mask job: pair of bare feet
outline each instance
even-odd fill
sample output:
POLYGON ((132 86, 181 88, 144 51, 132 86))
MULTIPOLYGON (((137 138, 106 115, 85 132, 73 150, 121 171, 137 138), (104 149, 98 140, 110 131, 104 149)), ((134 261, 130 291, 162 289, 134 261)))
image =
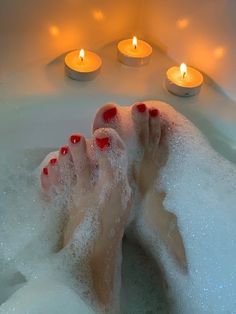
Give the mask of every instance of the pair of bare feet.
POLYGON ((157 191, 156 186, 159 171, 165 162, 168 152, 162 135, 166 131, 161 128, 161 115, 157 107, 147 102, 125 107, 121 107, 113 104, 105 105, 97 111, 93 125, 93 135, 92 139, 86 139, 80 134, 71 135, 67 145, 62 147, 42 170, 41 177, 41 183, 44 194, 49 201, 53 201, 56 195, 67 195, 69 200, 67 204, 68 216, 68 222, 65 227, 64 236, 64 245, 72 241, 74 232, 81 224, 87 215, 96 215, 96 237, 93 241, 92 250, 87 262, 92 275, 94 294, 98 303, 108 309, 112 307, 114 292, 118 290, 115 283, 121 250, 122 237, 129 222, 140 219, 144 219, 152 231, 158 234, 178 263, 182 268, 186 268, 186 258, 182 239, 177 226, 176 217, 165 209, 162 204, 163 196, 162 191, 157 191), (145 208, 142 215, 138 214, 143 204, 145 208))

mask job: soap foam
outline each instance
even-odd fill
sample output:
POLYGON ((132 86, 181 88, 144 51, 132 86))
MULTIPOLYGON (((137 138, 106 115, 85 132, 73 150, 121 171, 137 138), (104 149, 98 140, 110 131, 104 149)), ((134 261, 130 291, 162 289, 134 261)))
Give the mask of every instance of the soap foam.
POLYGON ((62 227, 65 217, 65 211, 63 206, 58 206, 58 202, 47 203, 41 199, 40 194, 39 178, 35 176, 32 165, 29 165, 29 160, 21 157, 19 152, 14 156, 4 156, 1 152, 0 163, 2 169, 0 187, 1 200, 0 209, 1 218, 0 223, 0 266, 4 268, 0 273, 0 290, 1 300, 0 313, 27 313, 31 314, 38 313, 63 313, 66 308, 68 314, 77 313, 93 313, 92 308, 85 304, 90 278, 81 278, 78 282, 79 273, 74 271, 77 267, 86 274, 84 256, 89 247, 88 242, 93 235, 89 227, 90 223, 85 219, 83 226, 75 234, 73 242, 61 251, 62 227))
MULTIPOLYGON (((177 313, 233 313, 236 306, 236 281, 235 277, 236 269, 235 263, 236 209, 236 171, 234 166, 214 152, 198 130, 187 120, 166 104, 154 102, 150 104, 156 106, 161 110, 161 118, 169 130, 166 134, 169 150, 168 160, 162 171, 157 187, 166 190, 165 207, 177 215, 180 228, 186 248, 189 267, 189 272, 187 276, 180 274, 165 248, 161 247, 161 257, 169 284, 170 295, 173 301, 173 307, 177 313)), ((87 307, 84 302, 89 284, 89 278, 83 278, 84 262, 80 257, 86 255, 86 240, 95 236, 89 228, 89 220, 75 232, 75 241, 59 252, 62 233, 61 225, 65 214, 62 207, 43 203, 39 196, 39 181, 32 173, 33 166, 29 167, 29 159, 22 165, 19 161, 21 156, 17 155, 13 161, 8 155, 0 157, 1 172, 0 187, 1 199, 0 210, 1 214, 0 229, 0 265, 5 269, 0 274, 2 302, 6 301, 0 308, 0 313, 36 313, 65 313, 86 313, 92 310, 87 307), (73 272, 78 269, 83 270, 74 277, 73 272)), ((130 132, 133 132, 128 109, 123 110, 128 112, 125 120, 130 132)), ((136 142, 130 139, 130 151, 135 154, 136 142)), ((153 249, 156 248, 156 239, 153 239, 153 249)))
POLYGON ((24 314, 28 313, 33 314, 44 314, 48 313, 53 314, 59 314, 63 313, 78 314, 78 313, 85 314, 90 314, 94 313, 74 291, 64 284, 52 278, 44 277, 38 279, 33 279, 28 282, 25 286, 20 289, 5 303, 0 307, 0 313, 3 314, 24 314))
MULTIPOLYGON (((173 308, 175 313, 197 313, 234 313, 236 306, 236 250, 236 167, 213 150, 198 129, 180 114, 168 105, 160 102, 145 102, 160 109, 162 123, 165 127, 164 139, 168 144, 169 153, 167 163, 163 168, 157 182, 157 189, 166 191, 166 196, 164 202, 164 206, 178 217, 178 223, 180 231, 183 237, 187 255, 189 272, 187 275, 180 274, 165 248, 161 245, 161 257, 169 284, 170 295, 173 301, 173 308)), ((144 232, 153 252, 157 250, 157 241, 145 228, 144 232)))
MULTIPOLYGON (((51 285, 53 296, 52 305, 49 298, 45 299, 43 310, 52 313, 62 313, 60 306, 65 301, 59 297, 64 292, 71 298, 75 308, 79 303, 74 304, 75 293, 81 301, 81 308, 86 301, 90 313, 94 309, 98 313, 96 301, 92 295, 90 271, 86 262, 88 256, 91 252, 100 224, 99 218, 96 214, 98 208, 86 208, 86 217, 75 231, 72 240, 62 250, 63 228, 66 214, 64 206, 67 200, 61 200, 60 195, 54 195, 54 200, 48 203, 41 198, 39 179, 40 170, 45 164, 40 165, 36 171, 32 171, 33 167, 29 164, 31 160, 22 161, 19 152, 15 159, 7 156, 1 160, 1 165, 10 164, 2 174, 1 191, 4 195, 1 205, 1 213, 2 219, 0 223, 1 243, 0 251, 2 260, 1 264, 6 269, 10 265, 12 269, 4 280, 6 285, 1 288, 5 297, 2 302, 7 301, 0 308, 3 312, 10 313, 17 307, 17 313, 23 313, 26 307, 29 314, 40 313, 41 309, 39 290, 51 285), (12 286, 11 276, 16 276, 20 274, 21 280, 12 286), (30 294, 33 304, 26 302, 26 294, 30 294), (55 311, 59 303, 59 312, 55 311), (60 288, 56 288, 60 282, 60 288)), ((118 156, 124 165, 118 172, 127 166, 127 162, 122 156, 118 156)), ((80 312, 72 308, 68 313, 83 313, 82 308, 80 312)), ((54 153, 47 156, 43 163, 48 161, 54 153)), ((117 159, 111 154, 112 161, 117 159)), ((95 174, 94 180, 99 179, 95 174)))

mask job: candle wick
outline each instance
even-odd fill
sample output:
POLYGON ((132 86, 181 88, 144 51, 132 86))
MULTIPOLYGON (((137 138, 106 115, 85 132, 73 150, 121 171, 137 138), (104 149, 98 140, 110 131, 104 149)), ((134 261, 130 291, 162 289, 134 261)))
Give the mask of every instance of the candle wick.
POLYGON ((186 74, 186 72, 183 72, 183 80, 185 78, 186 74))

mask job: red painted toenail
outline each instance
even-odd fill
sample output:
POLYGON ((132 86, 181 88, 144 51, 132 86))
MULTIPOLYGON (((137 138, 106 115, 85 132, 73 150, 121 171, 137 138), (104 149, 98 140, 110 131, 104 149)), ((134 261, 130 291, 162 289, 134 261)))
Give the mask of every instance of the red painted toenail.
POLYGON ((116 107, 112 107, 114 108, 107 109, 107 110, 103 112, 103 119, 105 122, 109 122, 116 116, 117 112, 117 111, 116 107))
POLYGON ((106 137, 102 138, 96 138, 96 143, 98 147, 102 150, 105 148, 106 148, 110 146, 110 141, 109 137, 106 137))
POLYGON ((71 135, 70 138, 71 143, 75 144, 80 142, 81 138, 81 136, 79 135, 73 134, 75 135, 71 135))
POLYGON ((155 117, 159 116, 159 112, 160 113, 158 109, 151 109, 149 110, 149 114, 151 117, 155 117))
POLYGON ((116 107, 112 107, 114 108, 111 108, 107 110, 103 113, 103 118, 105 122, 110 122, 110 120, 111 120, 116 116, 117 112, 117 108, 116 107))
POLYGON ((63 146, 62 148, 61 146, 60 152, 62 155, 66 155, 68 153, 69 149, 67 146, 63 146))
POLYGON ((43 169, 43 174, 48 175, 48 169, 49 168, 45 167, 43 169))
POLYGON ((57 158, 52 158, 50 161, 51 166, 52 165, 55 165, 57 161, 57 158))
POLYGON ((146 110, 146 105, 143 103, 139 103, 141 104, 137 104, 137 108, 140 113, 144 113, 146 110))

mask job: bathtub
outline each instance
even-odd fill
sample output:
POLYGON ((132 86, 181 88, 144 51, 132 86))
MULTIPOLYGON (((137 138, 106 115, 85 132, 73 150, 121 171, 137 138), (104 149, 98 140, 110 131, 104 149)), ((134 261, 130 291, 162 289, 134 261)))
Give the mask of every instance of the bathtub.
MULTIPOLYGON (((166 70, 175 63, 164 50, 159 47, 156 41, 151 42, 153 49, 153 53, 151 61, 147 66, 138 68, 128 67, 118 62, 116 52, 117 39, 124 34, 116 27, 116 34, 118 38, 107 38, 103 41, 100 40, 95 50, 102 57, 103 65, 100 73, 93 81, 83 82, 74 81, 64 75, 64 57, 71 44, 42 55, 37 52, 36 57, 32 59, 25 52, 25 57, 29 58, 29 62, 25 63, 22 47, 20 59, 24 60, 20 66, 16 65, 15 59, 9 72, 6 64, 0 78, 0 135, 1 151, 5 154, 14 157, 8 161, 17 164, 17 155, 21 161, 25 159, 29 160, 28 168, 30 172, 35 170, 47 152, 54 150, 64 144, 71 133, 80 132, 87 136, 91 136, 91 125, 95 112, 102 104, 112 102, 125 105, 149 99, 156 99, 169 103, 197 126, 207 138, 213 148, 221 155, 233 163, 236 163, 236 102, 219 86, 204 73, 204 84, 199 96, 182 98, 171 94, 165 88, 164 79, 166 70)), ((156 267, 137 244, 126 240, 124 248, 124 276, 126 280, 122 295, 123 313, 143 313, 147 308, 151 311, 165 313, 169 311, 163 286, 165 283, 159 270, 153 274, 156 267), (136 258, 141 256, 141 262, 136 269, 144 274, 143 279, 137 282, 130 270, 136 258), (142 302, 134 304, 144 289, 146 291, 147 307, 142 302), (154 283, 148 284, 153 276, 158 276, 154 283), (136 288, 130 293, 135 282, 136 288)), ((3 284, 0 288, 0 298, 1 304, 9 299, 15 291, 24 286, 27 280, 20 272, 14 275, 16 271, 13 265, 9 272, 9 277, 0 274, 3 284)), ((102 19, 102 10, 95 10, 94 19, 102 19)), ((25 0, 25 7, 32 11, 32 4, 25 0)), ((104 8, 109 5, 104 2, 100 5, 104 8)), ((130 11, 133 5, 131 1, 128 7, 130 11)), ((31 17, 31 21, 38 14, 34 13, 31 17)), ((17 18, 13 26, 17 29, 17 18)), ((123 1, 120 10, 126 5, 123 1)), ((26 10, 20 17, 28 14, 26 10)), ((14 57, 11 51, 9 59, 14 57)), ((8 52, 4 51, 5 59, 8 52)))
POLYGON ((200 94, 195 97, 184 98, 174 96, 166 90, 164 82, 165 72, 174 62, 163 52, 155 48, 149 66, 137 68, 128 67, 119 63, 116 57, 116 41, 97 51, 103 59, 103 66, 101 72, 95 80, 86 82, 73 81, 64 75, 63 54, 51 61, 41 60, 28 66, 24 69, 8 76, 6 80, 2 80, 0 85, 1 101, 0 131, 2 149, 30 149, 36 147, 57 147, 63 144, 70 133, 80 131, 89 137, 91 129, 91 122, 98 107, 105 103, 114 102, 123 105, 149 99, 157 99, 170 104, 194 123, 206 136, 213 147, 221 154, 232 162, 236 162, 236 121, 235 102, 225 95, 221 89, 205 75, 205 81, 200 94))
MULTIPOLYGON (((236 126, 234 122, 234 103, 206 79, 201 92, 198 96, 191 98, 180 98, 169 93, 165 88, 163 79, 166 69, 174 62, 162 52, 155 47, 151 63, 147 67, 131 68, 120 64, 116 59, 116 43, 111 43, 99 51, 104 61, 102 71, 95 80, 88 82, 80 82, 71 80, 64 75, 63 56, 51 61, 32 64, 29 68, 15 73, 6 81, 1 83, 1 104, 0 126, 1 146, 2 150, 15 156, 14 162, 17 162, 17 156, 29 158, 29 168, 33 171, 39 164, 47 152, 52 150, 64 144, 71 133, 76 132, 81 132, 89 137, 91 133, 91 123, 97 108, 104 103, 112 101, 122 105, 129 104, 149 98, 162 100, 169 103, 189 119, 204 133, 215 150, 232 162, 236 162, 236 126), (224 110, 225 106, 232 109, 232 113, 224 110)), ((149 261, 150 265, 147 271, 145 254, 136 244, 132 244, 128 241, 125 246, 125 252, 129 252, 125 256, 124 267, 127 289, 135 282, 136 288, 127 300, 126 292, 122 293, 125 305, 123 305, 124 313, 133 306, 134 301, 145 286, 149 297, 149 306, 153 306, 152 310, 167 311, 166 296, 162 288, 164 283, 160 272, 158 279, 154 285, 155 291, 151 298, 148 289, 152 289, 149 283, 153 270, 156 266, 149 261), (133 259, 141 254, 143 258, 141 265, 137 265, 146 276, 147 282, 141 281, 137 284, 130 269, 133 259), (158 300, 157 304, 153 304, 153 300, 158 300)), ((13 291, 6 292, 2 286, 2 303, 18 288, 14 287, 13 291)), ((18 274, 21 285, 25 284, 22 274, 18 274)), ((143 303, 134 308, 142 309, 143 303)))

